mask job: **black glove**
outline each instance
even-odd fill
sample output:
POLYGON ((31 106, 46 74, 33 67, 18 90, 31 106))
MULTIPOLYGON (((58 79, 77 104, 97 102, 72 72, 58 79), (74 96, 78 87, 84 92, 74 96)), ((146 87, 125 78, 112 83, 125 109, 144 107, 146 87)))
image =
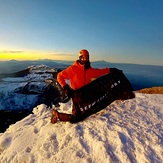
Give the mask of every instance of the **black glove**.
POLYGON ((64 93, 69 97, 71 97, 73 89, 72 91, 72 89, 67 83, 63 88, 64 93))
POLYGON ((116 68, 110 68, 110 73, 113 73, 122 72, 122 71, 116 68))

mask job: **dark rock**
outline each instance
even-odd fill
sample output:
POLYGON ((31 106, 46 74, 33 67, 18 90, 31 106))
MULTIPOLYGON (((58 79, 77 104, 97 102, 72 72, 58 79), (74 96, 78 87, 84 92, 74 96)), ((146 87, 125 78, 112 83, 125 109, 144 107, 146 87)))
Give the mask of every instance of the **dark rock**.
POLYGON ((5 132, 8 127, 12 124, 17 123, 15 122, 19 121, 30 114, 31 112, 28 111, 30 110, 23 110, 19 111, 21 110, 17 111, 13 110, 14 111, 10 110, 5 111, 7 110, 0 110, 0 133, 5 132))

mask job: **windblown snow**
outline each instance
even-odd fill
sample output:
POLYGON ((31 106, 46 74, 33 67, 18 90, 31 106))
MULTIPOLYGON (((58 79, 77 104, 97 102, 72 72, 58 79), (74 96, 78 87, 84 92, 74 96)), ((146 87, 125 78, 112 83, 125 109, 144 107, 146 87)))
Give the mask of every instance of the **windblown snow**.
MULTIPOLYGON (((55 124, 50 124, 51 110, 46 108, 46 106, 42 104, 33 109, 33 114, 31 114, 22 120, 10 126, 5 132, 0 134, 0 162, 11 163, 63 163, 139 163, 163 163, 163 105, 163 95, 155 94, 148 94, 136 93, 136 98, 123 101, 116 101, 114 102, 106 108, 96 114, 89 117, 83 121, 76 124, 72 124, 68 122, 59 122, 55 124)), ((63 112, 71 113, 71 103, 69 102, 65 104, 61 104, 60 108, 56 108, 60 111, 63 112)))

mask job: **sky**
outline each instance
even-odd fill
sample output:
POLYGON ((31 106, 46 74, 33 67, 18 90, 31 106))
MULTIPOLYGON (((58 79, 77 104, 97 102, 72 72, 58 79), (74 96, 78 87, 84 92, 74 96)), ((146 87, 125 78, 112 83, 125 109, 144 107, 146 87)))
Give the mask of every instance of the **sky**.
POLYGON ((140 64, 163 65, 163 18, 163 0, 102 0, 98 1, 92 0, 25 0, 0 0, 0 60, 8 60, 12 59, 23 60, 48 59, 59 60, 74 60, 78 59, 78 53, 82 48, 87 49, 90 53, 90 60, 92 61, 103 60, 116 63, 133 63, 140 64))

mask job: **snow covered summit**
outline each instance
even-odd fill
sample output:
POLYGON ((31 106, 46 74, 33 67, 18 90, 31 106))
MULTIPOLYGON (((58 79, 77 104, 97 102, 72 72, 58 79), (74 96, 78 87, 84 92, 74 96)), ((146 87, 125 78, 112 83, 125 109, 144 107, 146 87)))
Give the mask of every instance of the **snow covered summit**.
MULTIPOLYGON (((51 68, 44 65, 39 65, 37 66, 30 66, 25 69, 15 73, 1 75, 0 86, 0 121, 1 125, 0 128, 0 132, 3 132, 11 124, 21 119, 27 115, 32 112, 33 108, 40 104, 44 102, 41 97, 49 83, 47 81, 50 79, 55 78, 57 73, 57 69, 51 68)), ((55 91, 54 93, 54 99, 55 97, 55 91)))
MULTIPOLYGON (((111 163, 163 163, 163 99, 163 95, 155 94, 148 94, 136 93, 136 98, 123 101, 115 101, 105 109, 89 117, 85 120, 76 124, 72 124, 68 122, 59 122, 55 124, 50 124, 51 110, 47 110, 45 105, 39 105, 33 109, 33 113, 15 124, 10 126, 5 133, 0 133, 0 159, 2 162, 19 163, 25 162, 38 163, 50 163, 54 162, 59 163, 111 163)), ((70 102, 62 104, 58 111, 70 113, 71 111, 71 107, 70 102)))
POLYGON ((30 66, 26 69, 16 73, 13 75, 9 75, 13 77, 7 77, 2 79, 2 82, 0 82, 0 110, 21 110, 25 109, 32 110, 32 108, 36 106, 39 102, 39 96, 44 90, 47 85, 46 80, 51 79, 52 79, 57 72, 54 68, 50 68, 44 65, 40 65, 36 66, 30 66))

